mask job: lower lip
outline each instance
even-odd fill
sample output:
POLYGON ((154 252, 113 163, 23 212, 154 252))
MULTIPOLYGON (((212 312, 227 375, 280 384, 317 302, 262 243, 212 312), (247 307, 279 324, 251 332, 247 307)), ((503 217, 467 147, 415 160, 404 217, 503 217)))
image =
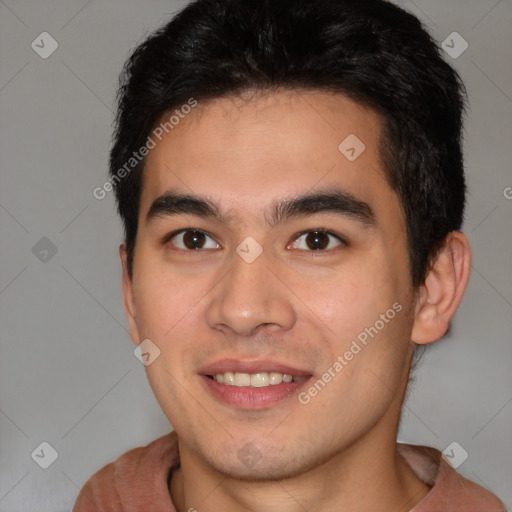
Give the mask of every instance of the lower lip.
POLYGON ((208 390, 217 398, 223 402, 237 407, 243 409, 263 409, 273 405, 297 393, 301 387, 305 386, 311 377, 298 382, 284 383, 262 387, 242 387, 226 385, 218 382, 202 374, 201 378, 208 390))

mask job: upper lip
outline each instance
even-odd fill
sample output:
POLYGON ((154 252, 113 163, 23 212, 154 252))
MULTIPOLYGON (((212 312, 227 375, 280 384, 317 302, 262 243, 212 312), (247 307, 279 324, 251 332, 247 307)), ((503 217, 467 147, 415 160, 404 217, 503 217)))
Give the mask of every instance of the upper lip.
POLYGON ((290 366, 276 361, 262 360, 246 360, 224 359, 209 364, 201 368, 198 373, 202 375, 213 375, 231 372, 247 373, 252 374, 266 372, 276 372, 291 375, 295 377, 302 376, 309 376, 312 374, 306 370, 290 366))

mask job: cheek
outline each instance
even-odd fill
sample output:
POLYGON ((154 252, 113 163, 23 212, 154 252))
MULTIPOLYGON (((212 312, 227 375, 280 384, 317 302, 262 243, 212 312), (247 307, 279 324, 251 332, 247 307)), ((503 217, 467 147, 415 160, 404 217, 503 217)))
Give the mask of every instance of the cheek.
POLYGON ((409 312, 410 300, 407 291, 395 274, 392 264, 385 265, 386 258, 381 256, 373 261, 362 259, 350 268, 338 271, 336 279, 330 280, 329 286, 325 289, 310 287, 312 300, 316 301, 323 321, 330 329, 330 356, 333 362, 340 355, 348 362, 344 379, 339 379, 338 384, 344 386, 345 379, 358 382, 361 391, 379 378, 389 386, 395 388, 401 375, 407 351, 410 331, 412 324, 409 312))
POLYGON ((149 261, 144 266, 141 264, 135 279, 134 298, 137 316, 136 321, 142 335, 151 339, 164 341, 171 336, 173 332, 177 330, 183 320, 193 314, 201 298, 203 288, 197 278, 191 277, 185 281, 178 272, 172 272, 157 261, 149 261))
POLYGON ((317 304, 317 309, 321 312, 323 321, 336 333, 344 333, 344 336, 357 334, 357 330, 372 324, 379 319, 379 315, 392 307, 393 303, 400 299, 399 287, 388 272, 376 270, 386 268, 382 263, 361 258, 357 263, 346 268, 340 269, 321 287, 317 287, 307 282, 307 289, 311 290, 308 297, 317 304))

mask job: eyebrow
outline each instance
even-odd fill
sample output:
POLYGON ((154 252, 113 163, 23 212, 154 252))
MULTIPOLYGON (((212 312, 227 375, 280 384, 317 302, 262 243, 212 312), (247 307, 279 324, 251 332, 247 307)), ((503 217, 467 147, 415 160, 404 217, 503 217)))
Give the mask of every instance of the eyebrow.
MULTIPOLYGON (((319 191, 277 201, 272 206, 269 213, 265 218, 268 225, 273 226, 294 218, 323 213, 334 213, 349 218, 366 226, 374 226, 376 222, 375 213, 369 204, 357 198, 347 191, 332 189, 328 191, 319 191)), ((208 198, 169 191, 153 200, 146 217, 146 223, 159 218, 187 214, 212 219, 224 224, 229 224, 233 219, 233 215, 222 211, 220 205, 208 198)))

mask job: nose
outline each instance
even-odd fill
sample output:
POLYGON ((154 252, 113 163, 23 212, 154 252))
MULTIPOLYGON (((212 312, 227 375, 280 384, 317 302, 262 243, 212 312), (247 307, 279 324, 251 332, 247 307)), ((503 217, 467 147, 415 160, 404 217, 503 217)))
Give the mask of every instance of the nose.
POLYGON ((210 302, 207 308, 207 322, 211 328, 222 331, 227 334, 242 336, 249 336, 253 335, 264 326, 272 332, 291 329, 296 321, 296 314, 293 302, 293 295, 281 280, 276 277, 277 271, 270 268, 270 262, 264 252, 254 261, 249 264, 237 254, 233 255, 229 272, 215 287, 210 296, 210 302))

